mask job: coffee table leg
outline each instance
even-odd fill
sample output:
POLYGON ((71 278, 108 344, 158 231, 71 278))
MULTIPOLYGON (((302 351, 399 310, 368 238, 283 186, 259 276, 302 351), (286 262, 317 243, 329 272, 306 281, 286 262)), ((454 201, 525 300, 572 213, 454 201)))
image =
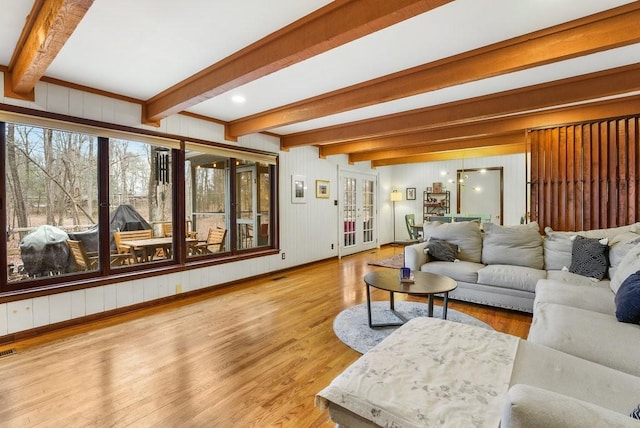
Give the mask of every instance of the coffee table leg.
POLYGON ((367 307, 368 315, 368 324, 371 329, 372 327, 372 318, 371 307, 370 290, 370 286, 367 284, 365 284, 366 288, 367 307))
POLYGON ((428 317, 433 317, 433 296, 434 295, 430 294, 428 296, 428 317))
POLYGON ((390 297, 390 308, 392 311, 396 311, 395 310, 394 293, 394 292, 389 291, 390 297))
POLYGON ((448 292, 445 292, 444 295, 443 302, 443 306, 442 319, 447 319, 448 300, 448 292))

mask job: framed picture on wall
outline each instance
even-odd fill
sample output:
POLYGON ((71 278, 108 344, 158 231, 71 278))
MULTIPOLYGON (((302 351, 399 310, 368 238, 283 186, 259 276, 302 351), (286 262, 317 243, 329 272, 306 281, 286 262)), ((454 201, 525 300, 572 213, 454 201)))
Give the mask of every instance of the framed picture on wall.
POLYGON ((327 200, 330 196, 330 185, 329 181, 323 180, 316 180, 316 198, 327 198, 327 200))
POLYGON ((306 188, 307 190, 306 181, 306 177, 302 175, 291 175, 291 202, 295 204, 302 204, 306 203, 306 188))
POLYGON ((433 189, 432 187, 426 187, 426 192, 430 193, 434 190, 433 189))
POLYGON ((415 200, 416 198, 416 188, 406 188, 406 200, 415 200))

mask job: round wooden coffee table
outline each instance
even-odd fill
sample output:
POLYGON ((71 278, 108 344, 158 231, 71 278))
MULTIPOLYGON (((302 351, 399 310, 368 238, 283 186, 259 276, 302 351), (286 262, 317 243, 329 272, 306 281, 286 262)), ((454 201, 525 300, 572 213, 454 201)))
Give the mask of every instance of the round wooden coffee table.
POLYGON ((368 318, 369 328, 396 326, 404 324, 408 320, 402 315, 395 311, 394 300, 394 293, 402 293, 428 297, 428 317, 433 316, 433 294, 444 294, 442 319, 446 319, 448 303, 448 293, 457 287, 456 281, 446 276, 430 273, 417 271, 412 273, 414 277, 414 282, 401 282, 398 270, 385 269, 387 270, 377 270, 366 274, 364 280, 366 287, 368 318), (372 323, 371 306, 370 287, 388 291, 390 296, 390 310, 403 322, 395 323, 376 324, 372 323))

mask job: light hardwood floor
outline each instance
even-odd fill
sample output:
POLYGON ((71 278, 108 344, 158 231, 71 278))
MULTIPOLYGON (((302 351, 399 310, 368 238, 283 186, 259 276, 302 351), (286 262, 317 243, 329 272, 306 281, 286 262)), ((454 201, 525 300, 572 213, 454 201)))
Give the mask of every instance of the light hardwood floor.
MULTIPOLYGON (((17 349, 17 353, 0 359, 0 427, 25 427, 151 426, 160 427, 334 427, 327 414, 314 407, 314 395, 360 355, 335 338, 332 329, 333 318, 344 308, 364 302, 366 298, 362 277, 368 271, 381 268, 369 266, 367 262, 403 251, 398 247, 384 247, 379 250, 322 262, 210 292, 205 295, 143 311, 68 329, 0 347, 17 349)), ((531 320, 530 315, 451 301, 450 307, 481 319, 500 331, 526 338, 531 320)), ((373 299, 386 300, 387 293, 373 292, 373 299)))

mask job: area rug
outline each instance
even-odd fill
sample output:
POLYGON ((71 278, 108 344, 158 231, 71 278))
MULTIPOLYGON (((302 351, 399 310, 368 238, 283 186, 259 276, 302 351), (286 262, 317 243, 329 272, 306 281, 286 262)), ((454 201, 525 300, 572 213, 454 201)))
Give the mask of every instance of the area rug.
POLYGON ((399 269, 404 266, 404 255, 402 252, 391 257, 381 259, 373 261, 368 262, 369 266, 370 265, 393 268, 399 269))
MULTIPOLYGON (((333 323, 334 332, 341 341, 351 348, 363 354, 376 345, 394 331, 398 327, 387 327, 372 329, 368 327, 367 307, 365 303, 344 310, 338 314, 333 323)), ((395 301, 395 310, 400 313, 408 319, 422 316, 426 317, 428 308, 426 303, 401 301, 395 301)), ((372 318, 374 323, 386 323, 399 321, 395 315, 389 311, 389 301, 384 301, 372 302, 372 318)), ((447 320, 493 329, 489 325, 471 316, 448 308, 447 315, 447 320)), ((442 314, 442 306, 434 306, 434 316, 440 318, 442 314)))

